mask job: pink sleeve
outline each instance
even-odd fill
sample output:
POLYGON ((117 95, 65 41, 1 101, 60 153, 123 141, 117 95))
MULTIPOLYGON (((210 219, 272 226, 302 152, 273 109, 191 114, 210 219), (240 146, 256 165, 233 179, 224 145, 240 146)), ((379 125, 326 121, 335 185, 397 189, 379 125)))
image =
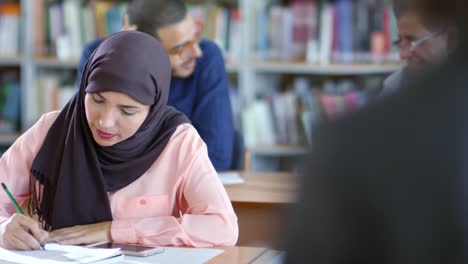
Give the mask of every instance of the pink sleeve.
POLYGON ((194 155, 190 158, 191 164, 187 168, 185 178, 180 188, 179 198, 177 202, 181 212, 180 219, 173 216, 165 216, 153 218, 135 219, 121 219, 113 221, 111 230, 113 241, 123 243, 138 243, 158 246, 163 245, 201 247, 235 245, 238 237, 238 228, 237 219, 228 196, 208 156, 206 146, 202 141, 194 155))
MULTIPOLYGON (((40 118, 38 122, 17 139, 13 144, 3 155, 0 159, 0 182, 4 182, 20 206, 29 198, 29 180, 30 170, 32 163, 42 144, 50 126, 55 117, 55 114, 45 114, 40 118)), ((16 212, 16 211, 3 189, 0 192, 0 222, 3 222, 16 212)))

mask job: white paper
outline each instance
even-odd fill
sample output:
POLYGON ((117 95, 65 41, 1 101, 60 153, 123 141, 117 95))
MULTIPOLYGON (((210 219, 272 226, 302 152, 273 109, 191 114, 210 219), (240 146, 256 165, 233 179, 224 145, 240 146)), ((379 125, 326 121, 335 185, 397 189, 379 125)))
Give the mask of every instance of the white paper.
MULTIPOLYGON (((120 249, 107 249, 89 248, 78 246, 70 246, 55 244, 45 244, 45 250, 23 251, 7 250, 0 247, 0 262, 7 261, 8 263, 31 264, 50 264, 73 263, 91 263, 100 260, 104 260, 121 255, 120 249)), ((118 258, 113 260, 118 261, 118 258)))
POLYGON ((228 185, 241 184, 245 182, 246 181, 242 178, 241 178, 239 173, 233 172, 219 172, 218 175, 223 185, 228 185))
POLYGON ((139 257, 125 256, 123 261, 117 263, 124 264, 188 264, 186 263, 195 264, 201 264, 206 262, 215 257, 223 252, 223 250, 219 249, 193 248, 183 248, 167 247, 163 253, 158 254, 146 257, 139 257))

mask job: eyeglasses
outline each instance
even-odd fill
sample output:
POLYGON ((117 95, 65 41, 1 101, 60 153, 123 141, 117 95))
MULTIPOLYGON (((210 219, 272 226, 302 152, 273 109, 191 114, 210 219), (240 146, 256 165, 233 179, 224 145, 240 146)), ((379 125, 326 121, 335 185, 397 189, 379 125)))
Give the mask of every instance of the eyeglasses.
POLYGON ((409 46, 405 45, 403 45, 403 41, 401 38, 393 42, 393 45, 397 47, 401 50, 406 50, 413 51, 420 46, 429 40, 434 38, 440 35, 445 31, 442 30, 438 30, 440 31, 431 32, 424 36, 416 40, 412 41, 410 41, 410 45, 409 46))
POLYGON ((173 49, 168 50, 169 55, 175 55, 182 56, 185 52, 191 48, 196 44, 199 44, 203 35, 203 33, 205 25, 201 22, 195 22, 195 23, 197 27, 197 30, 193 39, 182 44, 172 48, 173 49))

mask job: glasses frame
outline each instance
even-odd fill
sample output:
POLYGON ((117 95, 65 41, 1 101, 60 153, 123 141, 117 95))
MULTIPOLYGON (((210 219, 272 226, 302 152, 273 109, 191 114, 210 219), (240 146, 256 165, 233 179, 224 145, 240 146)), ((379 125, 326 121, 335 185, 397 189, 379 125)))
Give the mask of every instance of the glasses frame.
POLYGON ((399 48, 401 50, 406 50, 413 51, 426 42, 428 42, 427 41, 439 36, 444 33, 444 30, 437 30, 439 31, 434 31, 429 33, 418 39, 410 42, 410 43, 409 47, 402 47, 401 44, 402 40, 400 39, 396 40, 393 44, 399 48))
POLYGON ((196 44, 199 44, 203 36, 204 28, 205 30, 205 25, 204 23, 200 21, 196 21, 195 24, 197 25, 198 29, 193 39, 187 42, 178 49, 176 50, 172 49, 168 50, 167 51, 169 55, 173 55, 182 56, 185 52, 188 49, 192 47, 196 44))

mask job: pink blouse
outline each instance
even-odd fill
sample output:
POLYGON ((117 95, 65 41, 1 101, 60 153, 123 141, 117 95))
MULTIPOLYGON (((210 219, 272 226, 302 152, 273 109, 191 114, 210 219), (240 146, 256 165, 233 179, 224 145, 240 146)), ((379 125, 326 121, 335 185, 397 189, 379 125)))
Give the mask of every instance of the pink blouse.
MULTIPOLYGON (((183 124, 178 127, 158 159, 154 163, 142 176, 129 185, 115 192, 108 193, 109 200, 113 218, 111 230, 111 235, 114 242, 127 243, 138 243, 156 246, 165 245, 200 247, 234 245, 238 237, 238 229, 237 218, 224 188, 218 177, 216 172, 209 159, 206 146, 193 126, 189 124, 183 124)), ((21 136, 5 153, 0 160, 0 182, 4 182, 20 205, 29 198, 29 173, 32 163, 42 144, 49 129, 60 112, 52 112, 42 116, 38 122, 21 136)), ((15 209, 4 192, 0 191, 0 223, 15 213, 15 209)))

